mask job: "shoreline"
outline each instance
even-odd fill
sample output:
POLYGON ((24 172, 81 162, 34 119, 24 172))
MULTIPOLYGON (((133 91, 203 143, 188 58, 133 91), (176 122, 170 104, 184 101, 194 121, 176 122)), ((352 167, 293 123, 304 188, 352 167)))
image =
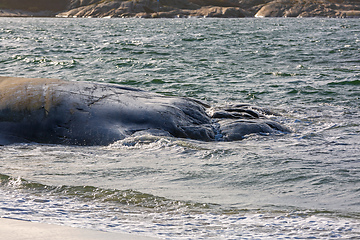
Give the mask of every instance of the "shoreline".
POLYGON ((21 240, 46 240, 50 239, 55 240, 155 240, 160 238, 149 237, 133 234, 105 232, 95 230, 78 228, 71 227, 51 224, 34 222, 24 220, 8 218, 0 218, 0 235, 2 239, 21 240))
POLYGON ((32 6, 14 5, 0 5, 0 17, 46 17, 69 18, 187 18, 196 17, 200 18, 204 17, 213 18, 262 18, 275 17, 308 18, 316 17, 325 18, 360 18, 360 2, 352 0, 260 0, 256 1, 248 0, 209 0, 207 1, 197 0, 93 0, 81 1, 77 0, 68 0, 68 4, 58 8, 51 8, 51 5, 47 6, 38 6, 35 2, 31 2, 32 6))

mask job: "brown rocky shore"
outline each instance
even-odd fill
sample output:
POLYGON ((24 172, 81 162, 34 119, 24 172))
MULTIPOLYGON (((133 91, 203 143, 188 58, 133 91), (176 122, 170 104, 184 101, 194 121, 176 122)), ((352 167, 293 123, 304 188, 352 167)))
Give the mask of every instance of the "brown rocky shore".
POLYGON ((105 18, 120 17, 157 18, 208 17, 237 18, 242 17, 307 17, 360 18, 360 0, 56 0, 51 1, 43 0, 0 0, 0 17, 29 17, 33 16, 44 17, 101 17, 105 18))

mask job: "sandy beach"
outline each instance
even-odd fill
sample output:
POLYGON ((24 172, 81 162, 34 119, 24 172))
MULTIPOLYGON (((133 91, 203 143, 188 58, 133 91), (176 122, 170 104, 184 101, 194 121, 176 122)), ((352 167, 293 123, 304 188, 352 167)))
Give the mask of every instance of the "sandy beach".
POLYGON ((28 221, 16 220, 12 219, 0 218, 0 233, 1 239, 24 240, 46 240, 50 239, 55 240, 119 240, 145 240, 158 239, 154 238, 136 235, 119 233, 114 233, 97 231, 86 229, 75 228, 63 226, 49 224, 43 223, 37 223, 28 221))

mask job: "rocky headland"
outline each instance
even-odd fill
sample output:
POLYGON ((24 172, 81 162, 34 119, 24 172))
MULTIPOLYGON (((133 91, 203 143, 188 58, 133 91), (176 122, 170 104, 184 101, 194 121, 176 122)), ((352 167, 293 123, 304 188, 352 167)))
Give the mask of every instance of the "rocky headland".
POLYGON ((356 18, 360 18, 360 0, 56 0, 51 1, 43 0, 1 0, 0 5, 0 16, 5 17, 29 17, 33 16, 44 17, 63 17, 67 18, 71 17, 118 18, 128 17, 149 18, 171 18, 194 17, 217 17, 228 18, 251 17, 311 17, 356 18))

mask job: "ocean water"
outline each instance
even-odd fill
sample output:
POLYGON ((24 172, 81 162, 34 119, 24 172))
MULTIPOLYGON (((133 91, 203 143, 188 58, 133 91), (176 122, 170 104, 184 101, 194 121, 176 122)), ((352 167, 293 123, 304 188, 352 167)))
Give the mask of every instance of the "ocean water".
POLYGON ((90 19, 17 18, 0 18, 0 76, 55 78, 76 81, 108 82, 135 87, 168 95, 194 97, 217 107, 229 103, 246 102, 270 109, 280 114, 271 118, 293 129, 293 133, 282 135, 250 135, 242 141, 228 142, 203 142, 194 140, 149 136, 130 137, 107 146, 84 147, 36 144, 17 144, 0 147, 0 217, 12 218, 114 232, 124 232, 169 239, 358 239, 360 234, 360 22, 356 19, 289 19, 285 18, 253 19, 90 19))

